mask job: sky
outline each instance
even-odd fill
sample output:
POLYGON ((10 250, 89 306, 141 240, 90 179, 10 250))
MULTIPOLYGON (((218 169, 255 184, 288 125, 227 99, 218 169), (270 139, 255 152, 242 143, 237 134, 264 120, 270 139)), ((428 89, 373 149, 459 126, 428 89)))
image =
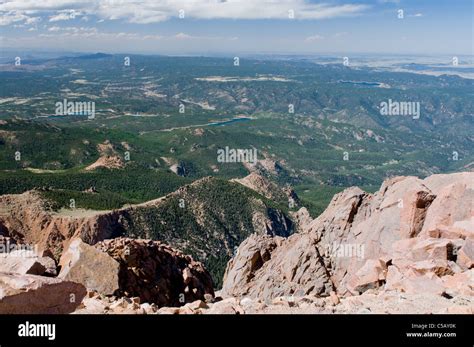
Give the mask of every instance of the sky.
POLYGON ((0 0, 0 49, 25 49, 51 51, 170 54, 178 55, 197 54, 309 54, 340 53, 417 54, 472 55, 474 38, 473 19, 473 0, 329 0, 323 1, 303 0, 67 0, 0 0))

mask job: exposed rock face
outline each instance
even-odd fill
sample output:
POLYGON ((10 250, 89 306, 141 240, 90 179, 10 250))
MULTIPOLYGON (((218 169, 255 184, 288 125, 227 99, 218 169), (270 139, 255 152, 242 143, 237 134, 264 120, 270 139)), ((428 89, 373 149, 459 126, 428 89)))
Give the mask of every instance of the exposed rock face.
MULTIPOLYGON (((267 208, 265 213, 261 212, 255 212, 252 217, 252 221, 253 227, 256 233, 263 235, 280 236, 287 237, 292 233, 293 229, 293 222, 283 213, 279 210, 272 208, 267 208)), ((258 202, 260 201, 254 201, 255 204, 264 205, 258 202)))
POLYGON ((247 176, 241 179, 233 179, 232 181, 239 183, 255 191, 269 199, 276 201, 286 200, 293 201, 295 207, 299 204, 299 198, 293 190, 289 188, 280 188, 277 184, 256 172, 252 172, 247 176))
POLYGON ((0 273, 0 314, 63 314, 73 312, 79 305, 86 294, 86 289, 80 284, 68 281, 63 281, 59 279, 32 275, 24 275, 8 273, 0 273))
POLYGON ((271 259, 271 253, 283 240, 279 237, 274 237, 266 236, 260 237, 255 234, 253 234, 241 244, 237 252, 236 256, 229 261, 224 278, 226 279, 222 291, 230 295, 234 295, 234 289, 239 291, 245 288, 250 289, 249 284, 254 277, 256 272, 261 269, 265 262, 271 259))
POLYGON ((57 276, 58 272, 57 266, 55 260, 49 257, 38 257, 38 262, 45 268, 45 272, 41 275, 46 276, 54 277, 57 276))
POLYGON ((352 292, 358 293, 362 293, 369 289, 379 288, 385 283, 386 277, 387 267, 385 263, 381 260, 369 259, 365 263, 355 274, 351 279, 348 285, 352 292))
POLYGON ((97 313, 155 313, 160 306, 180 306, 198 300, 213 300, 214 296, 212 279, 201 263, 193 261, 191 257, 159 242, 147 240, 120 238, 107 240, 92 246, 85 243, 79 238, 73 238, 60 260, 61 271, 58 278, 29 275, 35 273, 51 276, 51 265, 56 270, 55 262, 50 258, 39 257, 32 254, 28 257, 8 254, 0 259, 0 268, 9 272, 0 272, 0 313, 97 313), (87 288, 90 292, 85 298, 87 288))
POLYGON ((332 288, 332 283, 322 258, 316 246, 316 240, 309 234, 302 235, 294 234, 287 239, 253 235, 240 246, 237 254, 229 263, 224 278, 223 294, 233 296, 248 296, 252 298, 259 298, 270 299, 280 296, 291 295, 297 292, 303 295, 309 294, 318 295, 328 295, 332 288))
POLYGON ((434 295, 459 294, 474 295, 474 282, 464 275, 473 266, 474 214, 474 173, 459 173, 447 175, 435 175, 423 180, 413 177, 395 177, 384 182, 379 191, 370 195, 357 188, 350 188, 336 195, 326 210, 317 218, 307 223, 301 223, 303 231, 286 239, 253 235, 242 244, 236 255, 228 264, 222 292, 222 296, 247 296, 267 300, 278 296, 299 293, 327 296, 333 287, 339 296, 359 295, 369 290, 386 291, 397 291, 415 294, 430 293, 434 295))
POLYGON ((112 295, 115 291, 119 289, 119 263, 107 254, 101 251, 96 248, 85 243, 81 239, 77 238, 71 241, 68 248, 61 257, 60 262, 61 270, 58 277, 62 279, 83 284, 87 289, 94 290, 105 295, 112 295))
POLYGON ((6 272, 20 274, 45 275, 46 274, 52 276, 56 275, 56 266, 54 260, 48 257, 39 257, 34 252, 19 250, 0 254, 0 272, 6 272))
POLYGON ((237 183, 207 177, 196 181, 177 190, 161 198, 111 211, 93 211, 77 209, 54 212, 38 190, 23 193, 0 196, 0 245, 4 244, 6 238, 15 242, 38 246, 38 254, 52 257, 58 263, 62 253, 72 238, 80 238, 86 243, 92 245, 103 240, 120 236, 159 240, 193 255, 196 259, 204 262, 215 278, 221 280, 225 264, 234 252, 236 247, 252 233, 287 236, 294 231, 294 223, 281 211, 267 205, 265 201, 237 183), (238 214, 230 203, 238 201, 235 205, 242 208, 238 214))
POLYGON ((87 243, 92 244, 104 239, 116 236, 122 228, 119 222, 120 216, 119 211, 96 213, 90 216, 71 216, 58 214, 51 211, 46 201, 43 200, 37 191, 30 191, 22 194, 0 195, 0 222, 3 226, 6 235, 17 243, 24 243, 37 246, 40 255, 52 256, 58 262, 63 249, 71 238, 79 237, 87 243))
POLYGON ((169 167, 170 171, 171 171, 177 175, 179 176, 183 176, 184 177, 186 173, 184 167, 178 163, 175 163, 169 167))
POLYGON ((300 230, 304 227, 308 225, 312 220, 312 219, 308 210, 304 206, 297 211, 295 212, 290 212, 291 215, 296 224, 300 230))
POLYGON ((474 266, 474 241, 473 237, 468 239, 467 238, 459 249, 457 253, 457 262, 462 268, 467 269, 472 269, 474 266))
MULTIPOLYGON (((117 169, 123 168, 125 165, 123 160, 118 154, 114 145, 108 140, 107 140, 102 143, 97 145, 97 149, 100 154, 100 156, 97 161, 86 167, 85 170, 88 171, 94 170, 98 168, 102 168, 117 169)), ((124 148, 128 147, 129 144, 123 143, 124 148)))
POLYGON ((179 306, 198 299, 203 299, 206 294, 214 295, 212 279, 201 263, 193 261, 191 257, 157 241, 123 238, 117 238, 100 242, 94 247, 108 254, 120 264, 118 296, 139 297, 143 302, 154 303, 160 306, 179 306))
POLYGON ((119 169, 124 167, 125 166, 123 161, 122 158, 117 155, 112 155, 110 156, 103 156, 99 157, 99 159, 90 165, 85 168, 86 171, 90 171, 99 168, 119 169))

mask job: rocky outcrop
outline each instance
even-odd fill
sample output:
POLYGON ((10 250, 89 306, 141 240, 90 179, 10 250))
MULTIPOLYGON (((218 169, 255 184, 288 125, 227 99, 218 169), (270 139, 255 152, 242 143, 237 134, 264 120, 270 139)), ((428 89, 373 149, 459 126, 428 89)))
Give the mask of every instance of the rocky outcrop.
POLYGON ((434 175, 423 180, 415 177, 395 177, 384 182, 376 194, 368 194, 357 188, 349 188, 335 196, 326 210, 317 218, 301 225, 302 231, 286 239, 254 235, 245 241, 227 267, 222 292, 223 296, 250 297, 265 301, 283 295, 297 294, 327 296, 333 288, 339 297, 357 296, 373 290, 378 292, 395 291, 413 294, 430 293, 434 295, 474 295, 473 283, 466 274, 472 269, 474 230, 474 173, 458 173, 447 175, 434 175))
POLYGON ((59 279, 32 275, 24 275, 8 273, 0 273, 0 314, 63 314, 73 312, 80 304, 86 294, 86 289, 80 284, 68 281, 63 281, 59 279))
POLYGON ((4 272, 20 274, 45 275, 56 276, 56 265, 53 259, 46 257, 40 257, 33 252, 24 250, 16 250, 6 253, 0 253, 0 272, 4 272))
POLYGON ((281 236, 286 237, 290 235, 293 231, 294 225, 291 219, 286 216, 282 211, 274 208, 265 208, 264 204, 260 201, 254 199, 254 203, 261 206, 262 211, 255 211, 252 216, 252 223, 254 231, 259 234, 262 235, 281 236))
POLYGON ((282 189, 275 183, 262 175, 256 172, 252 172, 247 176, 240 179, 234 179, 230 181, 239 183, 257 192, 265 197, 274 201, 288 201, 289 205, 291 202, 295 208, 300 202, 297 195, 291 188, 287 187, 282 189))
POLYGON ((86 244, 77 238, 72 240, 68 248, 63 254, 60 261, 61 271, 58 278, 83 284, 89 290, 105 296, 128 297, 137 297, 143 302, 156 304, 158 306, 178 306, 198 299, 202 299, 207 295, 213 296, 213 284, 210 275, 199 262, 195 262, 191 257, 160 242, 148 240, 124 238, 119 238, 102 241, 93 246, 86 244))
POLYGON ((290 214, 296 225, 298 230, 301 230, 311 222, 312 220, 311 216, 309 212, 306 207, 302 207, 295 212, 290 212, 290 214))
POLYGON ((67 250, 62 255, 59 263, 61 270, 58 277, 62 279, 83 284, 87 289, 96 291, 105 295, 113 295, 119 288, 119 263, 107 254, 101 251, 96 248, 85 243, 81 239, 77 238, 71 241, 67 250))
MULTIPOLYGON (((41 251, 31 259, 23 258, 5 261, 0 267, 5 273, 0 274, 0 313, 62 313, 75 311, 79 313, 176 313, 180 314, 209 313, 367 313, 371 312, 452 313, 472 313, 474 290, 473 246, 474 238, 474 172, 448 175, 435 175, 423 180, 413 177, 395 177, 384 182, 378 192, 369 194, 357 188, 349 188, 335 196, 326 210, 313 221, 305 208, 293 214, 301 232, 291 235, 288 231, 291 227, 284 214, 252 199, 253 217, 245 221, 257 231, 241 244, 227 266, 220 298, 214 298, 212 278, 202 264, 172 247, 157 241, 119 237, 106 239, 119 235, 129 223, 135 222, 135 229, 147 224, 139 223, 181 213, 177 203, 182 197, 197 219, 193 227, 206 227, 221 220, 224 210, 217 212, 215 220, 202 217, 206 207, 195 198, 213 184, 215 192, 220 192, 221 183, 207 179, 181 189, 165 198, 117 211, 69 216, 51 212, 36 192, 0 197, 0 245, 38 244, 41 251), (56 261, 42 256, 50 254, 60 260, 60 279, 30 275, 36 273, 51 276, 56 272, 56 261), (66 302, 66 293, 73 294, 73 302, 66 302), (140 218, 131 218, 139 210, 140 218), (86 286, 90 293, 85 296, 86 286), (377 300, 386 302, 381 306, 377 300)), ((183 249, 188 249, 201 238, 181 239, 183 249)), ((236 194, 248 190, 232 182, 236 194)), ((225 239, 223 243, 228 251, 234 246, 225 239)), ((173 231, 168 235, 173 238, 180 236, 173 231)), ((2 247, 5 258, 12 256, 2 247)), ((229 236, 239 236, 231 229, 229 236)), ((182 216, 190 217, 187 209, 182 216)))
POLYGON ((93 246, 86 244, 79 238, 73 238, 62 255, 59 264, 60 272, 57 278, 32 275, 32 273, 51 276, 51 260, 36 256, 34 252, 16 251, 2 255, 0 263, 0 272, 0 313, 69 313, 75 311, 79 313, 101 313, 105 310, 109 313, 133 313, 137 308, 136 302, 144 304, 140 306, 149 313, 156 312, 160 306, 180 306, 198 300, 213 300, 214 295, 212 278, 201 263, 194 261, 191 257, 160 242, 140 239, 118 238, 100 242, 93 246), (89 293, 86 298, 86 288, 89 293))
POLYGON ((370 289, 374 289, 379 288, 384 285, 386 278, 387 268, 386 263, 379 259, 368 259, 365 263, 351 278, 348 284, 351 292, 356 293, 362 293, 370 289))
POLYGON ((97 159, 96 161, 85 168, 86 171, 90 171, 94 170, 98 168, 119 169, 124 167, 125 166, 124 162, 120 156, 116 155, 105 155, 107 156, 102 156, 97 159))
POLYGON ((282 242, 282 238, 266 236, 260 237, 255 234, 253 234, 241 244, 235 256, 229 261, 224 278, 225 279, 222 291, 230 295, 234 295, 236 290, 241 290, 244 288, 250 289, 249 282, 255 277, 255 273, 271 258, 271 254, 276 247, 282 242))
POLYGON ((212 279, 201 263, 195 261, 190 257, 158 241, 124 238, 117 238, 100 242, 95 246, 97 250, 104 252, 120 264, 119 275, 119 287, 116 292, 117 296, 138 297, 144 302, 154 303, 160 306, 179 306, 192 301, 203 299, 207 295, 214 295, 212 279))
POLYGON ((104 239, 113 237, 118 235, 122 229, 120 223, 120 213, 116 211, 109 211, 86 214, 71 215, 56 213, 52 211, 47 201, 43 199, 38 191, 29 191, 22 194, 0 195, 0 222, 4 228, 4 234, 16 243, 34 245, 40 255, 49 256, 58 261, 64 249, 68 244, 69 240, 74 237, 79 237, 86 243, 93 244, 104 239))
MULTIPOLYGON (((85 168, 86 171, 90 171, 99 168, 119 169, 124 167, 125 165, 124 161, 118 153, 116 149, 114 144, 107 140, 102 143, 97 145, 97 149, 100 155, 100 156, 96 161, 85 168)), ((125 149, 129 147, 127 143, 122 143, 122 145, 125 149)))
POLYGON ((468 238, 463 242, 461 247, 458 249, 457 254, 457 263, 464 269, 470 269, 474 268, 474 239, 472 238, 468 238))
POLYGON ((296 293, 303 295, 328 295, 333 288, 328 271, 325 267, 322 256, 320 255, 313 235, 308 234, 302 235, 295 234, 287 238, 253 235, 240 246, 236 255, 229 263, 224 278, 224 284, 222 290, 223 296, 247 296, 253 298, 262 298, 269 300, 279 296, 292 295, 296 293))
POLYGON ((159 240, 192 255, 198 260, 204 262, 215 278, 221 280, 226 263, 240 243, 252 233, 287 236, 294 232, 294 224, 288 216, 280 210, 269 206, 265 200, 239 184, 208 177, 182 187, 176 191, 161 198, 111 211, 94 211, 79 209, 64 209, 57 211, 52 210, 51 203, 44 199, 41 191, 30 191, 22 194, 0 195, 0 234, 20 244, 36 245, 39 255, 52 257, 57 263, 72 238, 79 238, 91 245, 103 240, 120 236, 159 240))

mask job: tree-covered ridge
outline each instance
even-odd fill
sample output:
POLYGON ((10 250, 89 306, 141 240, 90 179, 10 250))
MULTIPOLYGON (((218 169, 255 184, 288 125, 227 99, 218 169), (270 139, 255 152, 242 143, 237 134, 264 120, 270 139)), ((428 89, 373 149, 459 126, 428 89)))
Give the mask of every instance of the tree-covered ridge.
POLYGON ((197 259, 203 261, 219 286, 227 262, 232 255, 236 247, 247 237, 254 232, 263 233, 270 233, 287 236, 294 231, 293 223, 279 206, 255 192, 239 184, 216 178, 204 178, 190 185, 184 186, 174 193, 167 196, 160 202, 147 206, 127 209, 124 222, 125 236, 140 238, 147 238, 164 241, 192 255, 197 259))
POLYGON ((46 191, 46 196, 54 199, 62 207, 69 207, 69 199, 77 199, 75 207, 93 209, 110 209, 117 208, 126 203, 136 203, 158 198, 174 191, 181 186, 191 181, 169 172, 128 168, 121 170, 100 169, 90 172, 74 171, 35 173, 26 170, 4 171, 0 173, 0 194, 21 193, 35 188, 46 191))

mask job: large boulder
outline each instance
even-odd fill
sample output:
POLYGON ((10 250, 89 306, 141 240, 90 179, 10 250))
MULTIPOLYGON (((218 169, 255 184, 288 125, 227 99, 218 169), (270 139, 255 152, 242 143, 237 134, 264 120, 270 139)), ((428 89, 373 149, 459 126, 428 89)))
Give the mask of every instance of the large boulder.
POLYGON ((470 269, 474 267, 474 240, 472 239, 466 239, 463 244, 457 252, 457 263, 462 267, 465 269, 470 269))
POLYGON ((201 263, 193 260, 191 256, 182 253, 158 241, 126 238, 117 238, 100 242, 94 246, 99 250, 107 254, 120 264, 119 277, 119 288, 117 292, 118 296, 139 297, 142 302, 154 303, 160 306, 178 306, 198 300, 203 300, 206 294, 214 295, 212 278, 201 263))
POLYGON ((19 274, 24 274, 43 275, 47 269, 38 261, 38 257, 30 252, 18 250, 12 251, 12 252, 0 254, 0 272, 14 273, 19 274))
POLYGON ((453 242, 449 239, 442 239, 428 238, 419 240, 414 244, 413 249, 409 252, 405 254, 415 261, 418 261, 428 259, 454 259, 454 247, 453 242))
POLYGON ((442 279, 446 294, 451 295, 451 296, 462 295, 472 296, 474 299, 474 269, 472 269, 460 273, 456 273, 452 275, 443 276, 442 279))
POLYGON ((7 253, 0 253, 0 272, 5 272, 21 274, 28 274, 39 275, 54 276, 57 274, 55 261, 51 258, 38 256, 33 250, 22 250, 18 249, 7 253))
POLYGON ((87 292, 83 285, 69 281, 64 281, 59 279, 33 275, 24 275, 8 273, 0 273, 0 314, 64 314, 73 312, 85 296, 87 292))
POLYGON ((435 175, 425 179, 413 177, 396 177, 386 180, 375 194, 368 194, 355 187, 349 188, 334 196, 326 210, 317 218, 309 222, 304 217, 299 221, 301 232, 286 238, 252 236, 242 243, 233 259, 229 260, 223 286, 223 295, 250 295, 264 299, 275 296, 302 293, 325 296, 333 285, 338 296, 352 296, 369 291, 396 291, 416 294, 425 291, 437 296, 472 292, 472 284, 463 282, 464 274, 473 267, 474 209, 474 172, 445 175, 435 175))
POLYGON ((366 261, 363 267, 358 270, 351 278, 348 284, 349 290, 353 293, 360 294, 364 292, 369 289, 373 289, 378 288, 384 285, 385 283, 387 271, 387 267, 384 261, 374 259, 370 259, 366 261))
POLYGON ((432 230, 450 228, 464 229, 472 234, 474 225, 472 222, 474 207, 474 186, 473 173, 466 172, 448 175, 432 175, 422 182, 436 194, 436 198, 428 210, 426 215, 426 219, 421 231, 423 234, 427 234, 432 230))
POLYGON ((61 270, 58 277, 65 280, 76 282, 83 284, 87 289, 94 290, 105 295, 113 295, 119 288, 119 263, 105 252, 101 251, 94 247, 85 243, 80 238, 75 238, 70 243, 68 248, 63 254, 60 261, 61 270))
POLYGON ((273 238, 269 236, 252 235, 240 246, 236 255, 229 263, 224 276, 224 284, 221 294, 225 296, 247 296, 251 298, 260 298, 267 301, 280 296, 298 295, 302 296, 311 294, 315 295, 328 296, 333 287, 329 274, 316 245, 316 241, 311 234, 298 235, 296 234, 286 239, 279 237, 273 238))
POLYGON ((272 251, 280 244, 281 244, 282 238, 278 237, 264 236, 253 234, 242 243, 237 252, 236 256, 229 261, 224 277, 224 284, 221 293, 225 295, 239 295, 244 288, 248 288, 250 283, 255 276, 255 272, 261 268, 266 261, 270 260, 272 251))

